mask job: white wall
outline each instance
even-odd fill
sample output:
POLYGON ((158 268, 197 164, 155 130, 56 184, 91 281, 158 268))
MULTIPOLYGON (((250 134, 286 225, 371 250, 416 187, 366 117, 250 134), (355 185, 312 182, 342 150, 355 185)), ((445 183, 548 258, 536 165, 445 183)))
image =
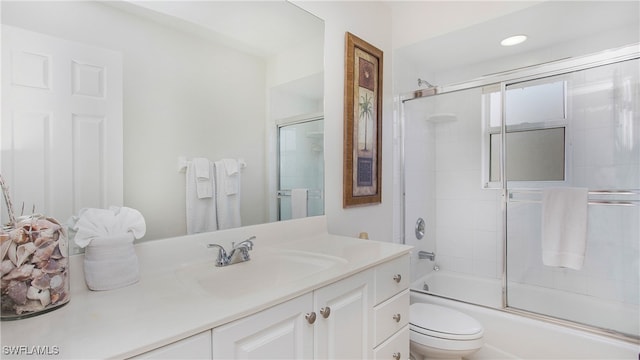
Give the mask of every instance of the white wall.
POLYGON ((242 173, 243 225, 266 222, 265 187, 250 185, 263 183, 265 170, 264 165, 266 102, 266 64, 264 60, 238 52, 96 2, 2 2, 2 18, 5 23, 67 39, 118 51, 123 54, 124 83, 124 201, 126 205, 141 210, 148 224, 145 240, 186 234, 185 215, 185 175, 177 172, 177 160, 179 156, 204 156, 214 160, 226 157, 246 159, 248 166, 242 173))
POLYGON ((392 80, 392 44, 391 11, 385 4, 370 1, 352 2, 293 1, 299 6, 309 11, 325 21, 324 88, 325 130, 325 187, 326 191, 325 208, 330 233, 351 236, 355 236, 364 231, 368 232, 371 240, 393 241, 393 173, 393 107, 392 80), (343 112, 345 32, 350 32, 370 43, 384 52, 383 80, 382 159, 382 204, 344 209, 342 205, 343 193, 343 112))

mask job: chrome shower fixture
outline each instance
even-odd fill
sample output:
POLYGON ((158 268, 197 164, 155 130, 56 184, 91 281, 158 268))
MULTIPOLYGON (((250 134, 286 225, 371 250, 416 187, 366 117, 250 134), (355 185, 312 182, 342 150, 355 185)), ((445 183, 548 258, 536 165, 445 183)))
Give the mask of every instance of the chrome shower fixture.
POLYGON ((427 81, 419 78, 417 80, 419 88, 421 86, 428 86, 426 87, 431 88, 436 87, 427 81))

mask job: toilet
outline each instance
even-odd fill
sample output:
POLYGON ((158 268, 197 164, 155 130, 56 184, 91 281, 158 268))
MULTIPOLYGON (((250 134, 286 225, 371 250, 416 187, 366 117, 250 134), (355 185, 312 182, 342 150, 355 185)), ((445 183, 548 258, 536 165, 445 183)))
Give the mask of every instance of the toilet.
POLYGON ((424 303, 415 303, 410 305, 410 348, 411 358, 417 360, 444 359, 461 359, 476 352, 482 347, 484 330, 481 324, 473 318, 456 310, 437 305, 424 303))

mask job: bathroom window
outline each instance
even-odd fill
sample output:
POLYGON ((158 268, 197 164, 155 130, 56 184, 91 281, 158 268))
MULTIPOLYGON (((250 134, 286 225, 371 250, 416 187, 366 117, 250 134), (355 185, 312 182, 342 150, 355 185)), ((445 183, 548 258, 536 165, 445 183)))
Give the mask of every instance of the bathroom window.
MULTIPOLYGON (((507 86, 505 111, 506 129, 506 175, 508 181, 564 181, 566 177, 565 169, 566 157, 566 81, 545 79, 507 86)), ((484 150, 486 159, 485 182, 487 188, 500 187, 501 175, 501 155, 502 129, 501 125, 502 99, 499 84, 484 88, 483 97, 483 113, 485 128, 484 150)))

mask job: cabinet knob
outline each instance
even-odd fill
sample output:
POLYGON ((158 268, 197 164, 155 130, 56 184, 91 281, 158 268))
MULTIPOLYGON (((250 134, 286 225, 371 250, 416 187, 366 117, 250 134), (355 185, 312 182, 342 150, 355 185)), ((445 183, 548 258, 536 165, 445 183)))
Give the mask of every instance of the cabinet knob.
POLYGON ((400 282, 402 278, 401 274, 396 274, 395 276, 394 274, 393 281, 394 279, 397 283, 401 283, 400 282))
POLYGON ((310 312, 312 313, 307 313, 305 314, 305 318, 308 322, 310 324, 314 324, 314 323, 316 319, 316 313, 314 312, 310 312))
POLYGON ((398 314, 393 315, 393 319, 397 321, 395 322, 400 322, 401 318, 401 314, 397 313, 398 314))
POLYGON ((392 356, 395 360, 400 360, 401 358, 401 353, 399 352, 394 352, 392 356))
POLYGON ((329 317, 330 315, 331 310, 330 307, 327 306, 320 309, 320 313, 325 319, 329 317))

